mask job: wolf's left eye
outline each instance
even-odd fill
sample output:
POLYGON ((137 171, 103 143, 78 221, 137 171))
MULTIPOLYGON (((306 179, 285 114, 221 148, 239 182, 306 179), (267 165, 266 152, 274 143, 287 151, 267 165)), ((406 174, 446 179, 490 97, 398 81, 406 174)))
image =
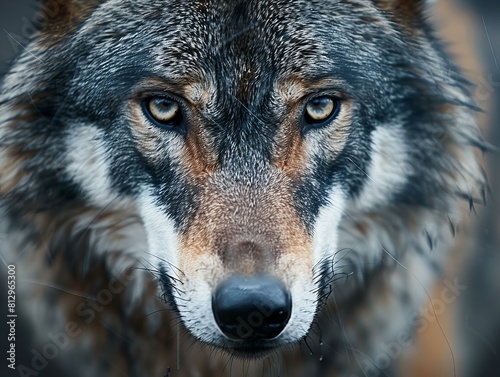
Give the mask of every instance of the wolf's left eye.
POLYGON ((148 118, 157 126, 170 129, 177 128, 183 124, 183 116, 180 104, 176 101, 162 97, 152 97, 143 101, 143 109, 148 118))
POLYGON ((314 127, 320 127, 332 121, 338 114, 340 110, 340 100, 334 98, 329 96, 322 96, 310 100, 307 104, 305 110, 304 119, 307 125, 314 127))

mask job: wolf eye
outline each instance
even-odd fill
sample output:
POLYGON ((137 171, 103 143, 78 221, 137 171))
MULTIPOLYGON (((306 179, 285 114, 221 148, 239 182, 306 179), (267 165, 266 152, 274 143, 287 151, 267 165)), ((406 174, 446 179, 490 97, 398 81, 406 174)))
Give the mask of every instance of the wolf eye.
POLYGON ((340 100, 327 96, 321 96, 323 97, 318 97, 311 100, 307 103, 304 116, 307 125, 313 127, 320 127, 325 125, 334 119, 338 114, 340 110, 340 100))
POLYGON ((162 97, 153 97, 145 100, 143 103, 143 109, 148 118, 157 126, 165 128, 175 128, 181 126, 183 122, 183 116, 180 104, 176 101, 162 97))

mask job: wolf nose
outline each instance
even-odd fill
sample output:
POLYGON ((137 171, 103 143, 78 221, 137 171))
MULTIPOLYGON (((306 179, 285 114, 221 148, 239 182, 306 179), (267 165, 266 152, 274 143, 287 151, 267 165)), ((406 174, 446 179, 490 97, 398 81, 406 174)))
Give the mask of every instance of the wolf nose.
POLYGON ((292 303, 291 296, 282 282, 275 278, 268 276, 251 276, 235 275, 222 282, 216 290, 212 298, 212 308, 217 324, 225 336, 232 340, 240 341, 247 340, 267 340, 275 338, 282 332, 289 321, 292 309, 292 303))

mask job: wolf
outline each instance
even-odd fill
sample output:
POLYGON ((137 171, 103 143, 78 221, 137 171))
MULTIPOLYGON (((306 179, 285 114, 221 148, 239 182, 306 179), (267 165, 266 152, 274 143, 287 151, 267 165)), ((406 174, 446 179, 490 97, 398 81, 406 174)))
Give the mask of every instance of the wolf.
POLYGON ((33 324, 32 363, 17 364, 17 375, 36 376, 57 365, 63 375, 94 376, 343 376, 402 375, 395 360, 376 362, 381 345, 419 328, 418 309, 428 299, 427 291, 442 272, 464 207, 482 201, 486 180, 476 153, 486 147, 475 124, 470 84, 452 62, 428 17, 432 4, 423 0, 233 0, 85 0, 43 0, 41 11, 43 22, 3 79, 0 98, 0 191, 2 258, 16 269, 18 307, 33 324))

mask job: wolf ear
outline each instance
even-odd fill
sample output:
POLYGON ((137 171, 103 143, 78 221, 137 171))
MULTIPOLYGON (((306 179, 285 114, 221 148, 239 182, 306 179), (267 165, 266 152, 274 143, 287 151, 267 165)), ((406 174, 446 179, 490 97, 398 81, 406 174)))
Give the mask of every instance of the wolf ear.
POLYGON ((40 0, 39 20, 41 21, 41 32, 48 36, 59 37, 63 36, 75 28, 82 22, 85 18, 102 0, 40 0))
POLYGON ((392 15, 398 20, 402 22, 414 21, 419 19, 425 12, 433 6, 436 0, 373 0, 374 4, 380 9, 388 12, 392 15))

